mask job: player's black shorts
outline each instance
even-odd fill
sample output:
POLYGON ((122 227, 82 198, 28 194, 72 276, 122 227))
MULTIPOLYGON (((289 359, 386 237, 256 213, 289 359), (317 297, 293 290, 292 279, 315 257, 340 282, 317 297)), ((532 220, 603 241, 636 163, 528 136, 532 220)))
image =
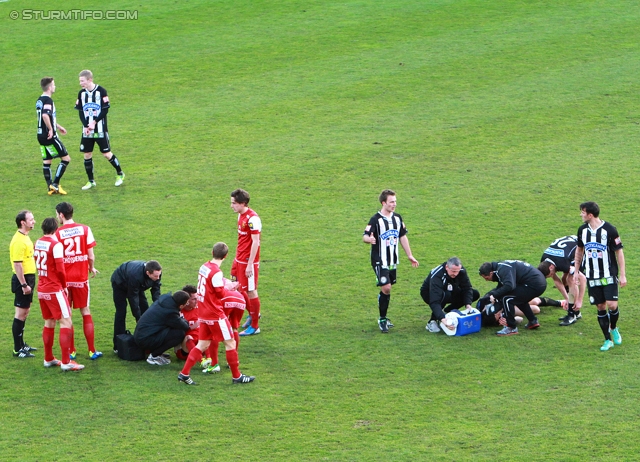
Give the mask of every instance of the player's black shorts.
POLYGON ((30 294, 24 296, 21 285, 16 275, 13 274, 11 282, 11 290, 15 295, 14 302, 14 306, 21 308, 30 308, 33 298, 33 294, 35 289, 35 285, 36 279, 35 274, 26 274, 24 275, 26 283, 30 286, 32 290, 30 294))
POLYGON ((382 268, 382 265, 374 265, 373 269, 376 275, 377 286, 383 286, 388 284, 392 284, 392 285, 396 283, 396 269, 382 268))
POLYGON ((94 148, 94 144, 97 143, 102 153, 106 153, 111 151, 108 133, 104 133, 104 137, 85 138, 84 135, 81 139, 80 152, 87 153, 93 152, 94 148))
POLYGON ((588 279, 587 282, 588 292, 591 306, 605 303, 607 301, 617 301, 619 293, 618 281, 617 278, 604 278, 604 280, 597 279, 597 280, 588 279), (607 282, 606 286, 601 284, 607 282))
POLYGON ((43 160, 51 160, 55 158, 59 158, 64 157, 69 155, 65 147, 60 140, 57 135, 50 139, 43 138, 39 138, 40 147, 43 160))

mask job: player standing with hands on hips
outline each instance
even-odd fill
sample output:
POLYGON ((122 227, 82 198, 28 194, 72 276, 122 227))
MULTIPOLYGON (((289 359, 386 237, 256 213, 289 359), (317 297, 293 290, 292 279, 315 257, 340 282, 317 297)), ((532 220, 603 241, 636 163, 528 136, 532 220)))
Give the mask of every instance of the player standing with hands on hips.
POLYGON ((413 257, 410 247, 406 228, 401 216, 395 213, 396 203, 396 195, 394 191, 387 189, 380 194, 379 199, 382 206, 380 211, 373 216, 366 227, 363 236, 363 242, 371 244, 371 263, 377 279, 377 285, 381 289, 378 297, 379 317, 378 325, 382 333, 388 333, 389 327, 393 327, 387 315, 390 300, 391 286, 396 283, 396 268, 399 261, 398 243, 402 247, 414 268, 419 266, 419 262, 413 257))

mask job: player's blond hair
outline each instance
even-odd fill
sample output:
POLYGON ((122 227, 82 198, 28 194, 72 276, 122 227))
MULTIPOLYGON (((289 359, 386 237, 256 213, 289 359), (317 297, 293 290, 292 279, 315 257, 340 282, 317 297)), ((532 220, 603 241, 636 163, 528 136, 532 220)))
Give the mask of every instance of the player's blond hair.
POLYGON ((89 70, 83 70, 79 73, 79 77, 83 77, 87 79, 87 80, 91 80, 93 79, 93 75, 91 71, 89 70))

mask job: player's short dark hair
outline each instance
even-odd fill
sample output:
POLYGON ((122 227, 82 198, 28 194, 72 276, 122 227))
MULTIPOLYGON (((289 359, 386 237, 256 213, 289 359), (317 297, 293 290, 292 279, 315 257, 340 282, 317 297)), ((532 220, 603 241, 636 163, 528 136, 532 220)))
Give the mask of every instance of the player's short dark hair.
POLYGON ((79 73, 79 77, 84 77, 87 79, 93 79, 93 75, 91 71, 89 70, 83 70, 79 73))
POLYGON ((182 306, 186 304, 189 300, 190 296, 187 292, 182 290, 179 290, 172 294, 172 295, 173 300, 179 305, 177 306, 182 306))
POLYGON ((590 201, 589 202, 585 202, 581 204, 580 205, 580 210, 584 210, 587 214, 592 214, 595 218, 599 217, 599 214, 600 210, 598 204, 594 202, 590 201))
POLYGON ((181 290, 191 295, 197 293, 197 289, 195 286, 191 285, 185 285, 181 290))
POLYGON ((479 274, 482 276, 488 276, 493 270, 493 266, 491 262, 485 262, 480 266, 479 270, 479 274))
POLYGON ((382 191, 379 196, 379 202, 381 203, 386 202, 388 197, 391 196, 396 196, 396 194, 393 190, 389 189, 386 189, 382 191))
POLYGON ((26 221, 26 216, 28 213, 32 213, 28 210, 21 210, 17 215, 15 220, 18 228, 21 228, 22 224, 22 221, 26 221))
POLYGON ((154 260, 151 260, 146 262, 145 266, 145 270, 147 273, 151 273, 162 270, 162 268, 159 262, 154 260))
POLYGON ((52 77, 43 77, 40 82, 41 87, 43 91, 47 91, 49 87, 54 80, 54 78, 52 77))
POLYGON ((72 218, 73 216, 73 211, 74 211, 73 207, 70 203, 66 202, 62 202, 56 205, 56 211, 57 213, 61 213, 64 217, 64 218, 68 220, 72 218))
POLYGON ((50 235, 54 234, 58 227, 58 223, 56 219, 51 217, 49 217, 44 219, 41 225, 42 232, 46 235, 50 235))
POLYGON ((236 203, 241 204, 248 205, 250 200, 250 196, 248 192, 246 190, 240 189, 236 189, 231 193, 231 197, 233 198, 236 203))
POLYGON ((216 259, 222 259, 226 257, 228 253, 228 247, 225 243, 221 242, 217 242, 219 243, 214 244, 212 252, 213 257, 216 259))
POLYGON ((554 264, 546 260, 542 262, 541 262, 538 267, 537 269, 546 277, 550 276, 550 266, 554 264))

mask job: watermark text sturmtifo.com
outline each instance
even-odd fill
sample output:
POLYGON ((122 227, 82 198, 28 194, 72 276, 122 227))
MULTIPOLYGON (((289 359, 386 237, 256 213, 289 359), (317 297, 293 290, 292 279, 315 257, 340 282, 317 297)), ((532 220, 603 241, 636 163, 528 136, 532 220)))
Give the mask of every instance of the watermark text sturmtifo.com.
POLYGON ((40 10, 24 9, 20 11, 15 10, 10 12, 10 18, 14 20, 87 20, 91 19, 96 20, 138 20, 138 10, 81 10, 77 9, 71 10, 40 10))

